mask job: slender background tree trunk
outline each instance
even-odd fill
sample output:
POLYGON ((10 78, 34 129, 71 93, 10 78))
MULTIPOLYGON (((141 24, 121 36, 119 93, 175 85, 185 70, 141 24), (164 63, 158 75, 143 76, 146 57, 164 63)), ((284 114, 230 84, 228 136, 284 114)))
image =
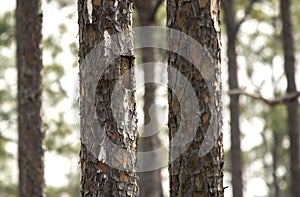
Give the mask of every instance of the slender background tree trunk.
MULTIPOLYGON (((287 80, 287 93, 295 92, 297 91, 295 77, 295 52, 293 32, 293 27, 291 15, 291 0, 280 0, 280 6, 282 25, 282 32, 284 55, 284 68, 287 80)), ((288 116, 287 125, 288 125, 290 141, 290 161, 291 169, 292 195, 294 197, 299 196, 300 192, 300 186, 299 188, 300 178, 300 164, 299 129, 299 122, 298 124, 299 116, 298 112, 299 106, 298 102, 296 97, 295 99, 291 101, 287 104, 288 116)))
POLYGON ((131 30, 132 28, 132 14, 133 4, 132 0, 117 1, 115 2, 108 0, 96 1, 92 1, 92 17, 91 22, 88 10, 88 0, 78 0, 79 32, 79 40, 80 48, 79 52, 80 62, 80 102, 81 124, 81 143, 80 158, 82 175, 81 180, 82 187, 81 196, 138 196, 138 191, 136 171, 136 158, 137 136, 135 100, 134 92, 135 90, 134 69, 133 71, 134 61, 131 30), (95 98, 92 96, 95 92, 95 98), (95 121, 95 112, 97 116, 95 121), (105 41, 100 44, 105 38, 105 41))
POLYGON ((41 107, 42 103, 42 71, 43 67, 42 58, 42 21, 41 0, 35 0, 29 1, 23 0, 17 0, 16 17, 16 30, 17 52, 18 87, 18 125, 19 137, 18 144, 19 166, 19 197, 45 196, 44 185, 44 133, 42 129, 41 107))
MULTIPOLYGON (((239 127, 240 121, 239 119, 240 115, 239 94, 230 95, 230 106, 229 104, 230 112, 231 144, 230 155, 230 166, 233 197, 243 197, 243 190, 242 167, 243 169, 242 154, 240 142, 241 140, 240 125, 239 127)), ((238 28, 237 27, 234 6, 235 0, 228 0, 226 1, 221 1, 225 12, 224 13, 225 22, 227 37, 227 46, 228 68, 228 73, 229 89, 239 89, 238 78, 237 53, 236 52, 236 44, 238 28)))
MULTIPOLYGON (((151 110, 151 118, 150 115, 150 109, 155 103, 155 98, 156 84, 151 82, 155 81, 154 80, 155 74, 155 48, 144 48, 141 50, 142 54, 142 63, 146 65, 143 66, 145 86, 144 91, 144 128, 143 132, 146 137, 140 138, 138 147, 139 151, 144 152, 151 151, 157 149, 160 145, 160 141, 157 134, 158 130, 157 113, 154 106, 151 110)), ((158 197, 163 196, 161 173, 161 169, 145 172, 139 172, 139 184, 140 196, 147 197, 158 197)), ((163 0, 155 0, 157 1, 149 0, 136 0, 135 3, 138 14, 139 24, 141 27, 155 25, 156 23, 155 16, 159 7, 163 2, 163 0)), ((150 31, 147 35, 141 35, 141 38, 147 38, 149 43, 149 40, 154 41, 153 35, 150 31)), ((153 152, 153 161, 157 155, 156 156, 153 152)), ((143 43, 143 40, 139 41, 143 43)))
POLYGON ((274 193, 274 197, 280 197, 279 193, 280 191, 279 183, 277 175, 278 163, 278 146, 280 146, 279 141, 279 137, 276 131, 273 131, 273 142, 272 153, 273 161, 272 165, 273 171, 273 175, 274 193))

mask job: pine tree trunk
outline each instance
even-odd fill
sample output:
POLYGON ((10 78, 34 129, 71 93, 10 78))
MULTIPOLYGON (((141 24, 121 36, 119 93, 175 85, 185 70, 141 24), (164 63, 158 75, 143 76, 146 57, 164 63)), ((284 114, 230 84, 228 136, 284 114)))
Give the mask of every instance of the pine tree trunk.
MULTIPOLYGON (((138 146, 138 150, 141 152, 145 152, 152 151, 153 153, 152 158, 154 161, 157 156, 153 150, 159 148, 161 144, 157 134, 158 128, 158 124, 156 116, 157 116, 155 108, 152 108, 151 111, 152 116, 150 118, 150 110, 151 106, 155 104, 155 97, 156 83, 150 83, 150 81, 154 81, 154 63, 151 65, 147 64, 143 66, 144 74, 144 79, 149 83, 145 83, 144 94, 144 108, 143 106, 144 114, 144 128, 143 132, 146 137, 140 138, 138 146)), ((149 171, 143 172, 139 172, 138 177, 139 175, 139 182, 140 196, 147 197, 147 196, 152 197, 163 197, 161 174, 161 169, 156 170, 149 171)), ((143 63, 154 62, 154 49, 150 48, 146 49, 142 49, 142 55, 143 63)), ((148 161, 148 159, 139 158, 141 159, 140 163, 143 165, 143 161, 148 161)), ((147 37, 148 39, 152 38, 147 37)))
POLYGON ((223 185, 223 152, 221 122, 222 110, 220 86, 220 40, 219 17, 219 0, 203 1, 167 0, 167 24, 169 28, 178 30, 192 37, 195 41, 191 42, 187 37, 183 35, 179 37, 173 36, 174 32, 169 34, 170 50, 182 49, 180 55, 175 52, 169 52, 168 82, 170 90, 168 94, 169 108, 169 118, 170 148, 169 159, 171 163, 169 166, 170 178, 170 196, 195 196, 204 197, 214 196, 219 197, 224 196, 223 185), (198 53, 193 48, 199 42, 206 49, 198 53), (192 94, 186 93, 190 84, 195 94, 196 99, 192 94), (185 148, 181 145, 190 140, 185 148), (185 55, 189 56, 191 53, 190 60, 183 57, 185 55), (180 80, 186 78, 186 82, 180 80), (199 119, 193 119, 197 115, 199 119), (178 151, 180 154, 177 158, 178 151), (197 102, 193 103, 193 99, 197 102))
POLYGON ((91 22, 88 12, 87 0, 79 0, 78 2, 80 58, 80 102, 81 124, 81 143, 80 158, 82 175, 81 180, 82 187, 81 196, 138 196, 138 191, 136 169, 136 150, 137 136, 135 100, 134 93, 135 89, 134 72, 134 59, 132 41, 132 34, 131 30, 132 26, 132 0, 116 1, 103 0, 101 1, 96 0, 92 1, 92 15, 91 22))
MULTIPOLYGON (((231 144, 230 155, 230 166, 233 197, 243 197, 243 186, 242 171, 243 167, 242 158, 242 154, 240 142, 241 139, 240 126, 239 127, 240 122, 239 118, 240 114, 239 95, 235 94, 236 95, 230 95, 230 106, 229 104, 230 112, 231 144)), ((225 11, 224 14, 225 22, 227 37, 227 47, 228 67, 229 89, 239 89, 238 78, 238 71, 237 60, 236 45, 237 31, 238 31, 235 19, 234 0, 229 0, 227 1, 222 1, 223 6, 225 11)))
MULTIPOLYGON (((280 5, 282 25, 283 46, 284 52, 284 67, 285 73, 287 80, 287 93, 295 92, 297 91, 295 77, 295 52, 293 32, 293 27, 290 8, 291 6, 291 0, 281 0, 280 5)), ((299 142, 300 138, 299 133, 299 122, 298 124, 299 116, 298 110, 299 106, 297 99, 296 98, 287 104, 288 116, 287 125, 288 125, 290 141, 290 161, 291 169, 292 196, 294 197, 299 196, 300 192, 300 186, 299 188, 300 178, 300 149, 299 142)))
MULTIPOLYGON (((153 161, 159 155, 155 155, 154 150, 160 147, 160 141, 157 134, 158 130, 157 113, 154 107, 151 111, 152 116, 150 118, 150 111, 151 106, 155 104, 155 98, 156 84, 151 82, 154 82, 155 72, 155 53, 154 48, 143 48, 141 49, 144 74, 145 87, 144 90, 144 105, 143 109, 144 113, 144 130, 143 130, 145 137, 139 139, 138 149, 140 152, 144 152, 153 151, 153 161)), ((161 169, 154 170, 145 172, 139 172, 139 184, 140 196, 147 197, 159 197, 163 196, 162 184, 161 175, 161 169)), ((157 9, 155 10, 162 2, 163 1, 158 1, 146 0, 142 1, 138 0, 135 3, 138 14, 139 23, 141 27, 155 25, 155 17, 157 9)), ((153 34, 149 31, 147 35, 141 35, 141 38, 148 38, 147 42, 154 42, 153 34)), ((143 161, 147 161, 147 159, 142 159, 142 157, 140 162, 143 166, 143 161)), ((143 40, 139 41, 143 43, 143 40)))
POLYGON ((42 60, 42 21, 41 0, 35 0, 29 1, 23 0, 17 0, 16 17, 16 30, 17 52, 18 87, 18 127, 19 137, 18 144, 19 166, 19 197, 45 196, 44 185, 44 133, 42 129, 41 107, 42 103, 42 71, 43 67, 42 60))
POLYGON ((280 187, 278 178, 277 174, 278 164, 278 147, 280 147, 279 139, 279 135, 278 135, 276 130, 274 131, 273 132, 273 140, 272 155, 273 160, 272 164, 273 172, 273 179, 274 193, 274 197, 280 197, 280 187))

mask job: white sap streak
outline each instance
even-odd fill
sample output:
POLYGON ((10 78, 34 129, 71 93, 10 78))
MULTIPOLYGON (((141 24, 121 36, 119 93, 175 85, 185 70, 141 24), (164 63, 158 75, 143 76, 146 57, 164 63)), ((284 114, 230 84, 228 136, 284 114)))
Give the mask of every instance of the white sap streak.
POLYGON ((118 21, 118 17, 119 11, 117 8, 118 8, 118 0, 116 0, 114 4, 115 10, 116 8, 115 17, 115 21, 118 21))
POLYGON ((125 112, 125 116, 124 120, 126 124, 129 120, 129 114, 130 116, 129 111, 129 106, 128 102, 129 103, 128 101, 132 92, 131 90, 125 88, 123 103, 124 109, 126 109, 125 112))
POLYGON ((104 32, 105 47, 105 56, 108 56, 110 51, 109 49, 110 49, 111 40, 110 39, 110 35, 106 29, 104 32))

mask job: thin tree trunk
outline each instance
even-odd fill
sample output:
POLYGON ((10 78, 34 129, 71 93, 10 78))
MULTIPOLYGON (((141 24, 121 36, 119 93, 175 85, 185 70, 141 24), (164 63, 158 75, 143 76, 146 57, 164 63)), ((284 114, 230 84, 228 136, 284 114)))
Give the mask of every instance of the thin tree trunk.
MULTIPOLYGON (((160 141, 157 134, 158 129, 157 114, 155 108, 151 108, 151 118, 150 115, 150 110, 151 106, 155 104, 155 98, 156 84, 154 83, 155 71, 155 53, 154 48, 141 48, 142 55, 142 59, 144 74, 144 79, 145 83, 144 90, 144 128, 143 132, 146 137, 140 138, 138 147, 139 151, 143 152, 153 151, 153 160, 158 156, 155 155, 153 150, 157 149, 160 145, 160 141)), ((163 196, 161 173, 161 169, 151 171, 143 172, 139 172, 139 184, 140 196, 147 197, 159 197, 163 196)), ((134 2, 138 13, 139 23, 141 27, 155 25, 155 17, 157 10, 159 6, 163 1, 157 0, 159 1, 146 0, 142 1, 138 0, 134 2)), ((147 38, 150 43, 154 41, 153 34, 149 31, 147 35, 141 35, 141 38, 147 38)), ((148 160, 141 159, 141 163, 148 160)), ((143 40, 139 41, 143 43, 143 40)))
POLYGON ((18 123, 19 139, 18 144, 19 166, 19 197, 45 196, 44 185, 44 133, 42 129, 41 107, 42 103, 42 71, 43 67, 42 60, 42 21, 41 0, 35 0, 29 1, 23 0, 17 0, 16 17, 16 30, 17 52, 18 87, 18 123))
MULTIPOLYGON (((291 0, 280 0, 280 6, 282 25, 283 46, 284 52, 284 68, 287 80, 287 93, 295 92, 297 91, 295 77, 295 51, 293 33, 293 27, 290 8, 291 8, 291 0)), ((287 125, 288 125, 290 141, 290 156, 291 178, 292 186, 291 188, 293 197, 299 196, 300 192, 300 186, 299 188, 300 178, 300 161, 299 156, 300 158, 299 135, 299 125, 298 120, 299 116, 298 111, 299 105, 297 99, 294 99, 287 104, 288 116, 287 125)))
POLYGON ((167 0, 167 27, 178 30, 192 37, 196 41, 192 41, 183 35, 177 37, 175 31, 169 30, 169 38, 170 50, 168 62, 168 78, 169 90, 168 94, 169 110, 170 154, 169 152, 170 194, 171 197, 184 196, 207 197, 212 196, 219 197, 224 196, 223 185, 223 147, 222 142, 221 119, 222 114, 220 86, 220 40, 219 17, 219 5, 220 1, 216 0, 208 1, 167 0), (194 50, 198 42, 209 51, 207 52, 194 50), (187 60, 184 55, 191 57, 187 60), (190 85, 193 92, 189 92, 190 85), (203 69, 200 74, 199 67, 203 69), (177 49, 183 54, 178 54, 177 49), (194 64, 189 63, 190 59, 194 64), (186 143, 186 147, 182 145, 186 143), (211 61, 207 59, 214 59, 211 61))
MULTIPOLYGON (((230 94, 230 106, 229 104, 230 111, 230 120, 231 136, 230 165, 232 181, 232 187, 233 197, 243 197, 243 186, 242 171, 243 165, 242 158, 242 154, 240 142, 241 138, 240 129, 240 121, 239 119, 240 115, 239 94, 230 94)), ((225 2, 223 0, 222 3, 225 11, 224 13, 226 30, 227 36, 227 47, 228 67, 229 89, 239 89, 238 78, 237 53, 236 52, 236 43, 237 31, 238 31, 235 19, 234 0, 229 0, 225 2)))
POLYGON ((80 62, 80 102, 81 124, 81 144, 80 157, 82 174, 81 181, 82 187, 81 196, 138 196, 138 191, 136 171, 136 158, 137 136, 135 100, 134 92, 135 87, 134 74, 134 59, 132 41, 132 0, 117 1, 113 2, 108 0, 96 1, 92 1, 92 21, 89 20, 87 0, 78 0, 79 32, 79 40, 80 48, 79 52, 80 62))
POLYGON ((278 166, 277 161, 278 163, 278 148, 276 147, 280 146, 279 141, 279 137, 275 130, 274 132, 273 130, 273 147, 272 151, 273 165, 272 164, 273 170, 273 177, 274 193, 274 197, 280 197, 279 192, 280 192, 279 183, 277 175, 277 170, 278 166))
MULTIPOLYGON (((155 104, 155 95, 156 85, 157 84, 153 83, 154 79, 154 63, 151 64, 153 65, 147 64, 143 66, 145 83, 144 104, 143 111, 144 109, 144 128, 143 132, 146 137, 140 138, 139 142, 139 148, 138 148, 140 152, 148 152, 152 151, 153 153, 152 159, 155 160, 156 157, 158 157, 153 150, 159 148, 161 144, 157 134, 158 129, 157 116, 155 108, 151 108, 151 118, 150 115, 150 110, 151 106, 155 104)), ((161 169, 154 170, 145 172, 139 172, 139 184, 140 196, 147 197, 147 196, 152 197, 159 197, 163 196, 162 185, 161 173, 161 169)), ((147 49, 142 49, 142 57, 143 63, 154 62, 154 48, 149 48, 147 49)), ((143 161, 149 161, 146 159, 141 158, 142 161, 140 162, 143 166, 143 161)), ((149 36, 146 38, 151 39, 149 36)))

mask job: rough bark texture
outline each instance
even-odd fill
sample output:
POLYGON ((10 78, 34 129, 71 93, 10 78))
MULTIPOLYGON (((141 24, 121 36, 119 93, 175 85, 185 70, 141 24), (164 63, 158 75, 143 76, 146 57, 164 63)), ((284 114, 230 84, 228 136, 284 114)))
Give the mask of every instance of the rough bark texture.
POLYGON ((42 62, 42 21, 41 0, 35 0, 29 1, 23 0, 17 0, 16 17, 16 30, 17 52, 18 87, 18 127, 19 137, 18 144, 19 166, 19 196, 23 197, 40 196, 45 196, 44 189, 44 133, 42 129, 41 107, 42 101, 42 71, 43 67, 42 62))
MULTIPOLYGON (((230 123, 231 133, 230 166, 232 181, 232 187, 233 197, 243 197, 243 190, 242 167, 243 169, 242 154, 240 140, 241 136, 239 123, 240 124, 239 118, 240 114, 239 95, 235 94, 236 95, 230 94, 230 106, 229 104, 230 111, 230 123)), ((228 69, 229 89, 239 89, 238 78, 238 71, 237 60, 236 45, 237 31, 238 33, 237 24, 235 19, 236 17, 234 7, 235 0, 227 0, 222 2, 224 10, 224 15, 227 37, 227 49, 228 65, 228 69)))
MULTIPOLYGON (((157 134, 158 128, 157 116, 155 108, 152 108, 151 111, 152 116, 150 118, 150 110, 151 106, 155 104, 155 99, 156 83, 150 83, 154 81, 155 73, 155 53, 154 48, 141 48, 142 56, 142 62, 146 65, 143 66, 144 74, 145 87, 144 88, 144 108, 143 106, 144 114, 144 135, 149 137, 144 137, 139 139, 138 151, 145 152, 154 150, 160 146, 160 141, 157 134), (146 64, 144 63, 153 63, 151 64, 146 64)), ((140 196, 147 197, 159 197, 163 196, 161 173, 160 169, 146 172, 141 172, 138 174, 139 178, 139 184, 140 196)), ((163 1, 161 0, 154 1, 152 0, 136 0, 135 4, 138 14, 139 24, 141 27, 155 25, 155 16, 158 8, 163 1)), ((153 42, 153 35, 150 31, 147 35, 141 35, 142 38, 147 38, 149 43, 149 40, 153 42)), ((153 153, 153 154, 152 158, 154 159, 158 156, 153 153)), ((143 163, 143 159, 141 158, 141 163, 143 163)), ((143 43, 143 40, 139 41, 143 43)))
MULTIPOLYGON (((215 0, 208 1, 206 0, 193 1, 179 0, 167 0, 167 27, 176 29, 190 36, 200 43, 206 48, 214 63, 209 65, 212 67, 204 66, 208 73, 212 70, 212 76, 208 75, 202 75, 197 68, 197 64, 204 64, 205 54, 192 54, 195 52, 183 50, 183 53, 191 53, 194 65, 177 53, 169 52, 169 62, 168 75, 169 87, 173 88, 172 83, 177 80, 179 75, 172 73, 172 69, 179 71, 188 81, 191 85, 196 95, 199 108, 199 125, 195 133, 191 133, 193 125, 190 125, 188 118, 181 114, 181 110, 183 113, 187 109, 181 109, 181 104, 190 103, 191 98, 178 97, 181 91, 186 91, 186 86, 169 91, 168 95, 169 107, 169 117, 170 145, 173 138, 177 137, 179 127, 182 126, 182 130, 183 134, 179 134, 179 140, 178 145, 186 140, 186 136, 193 136, 191 143, 187 146, 186 150, 175 159, 176 152, 181 150, 176 146, 170 146, 169 161, 175 160, 169 165, 170 179, 170 196, 197 196, 201 197, 216 196, 224 196, 223 185, 223 152, 221 123, 222 109, 220 88, 220 40, 219 17, 219 1, 215 0), (215 142, 207 154, 200 153, 202 144, 215 142), (217 110, 212 112, 210 103, 211 101, 217 110), (212 139, 212 134, 207 132, 209 127, 212 131, 215 139, 212 139), (212 87, 213 92, 210 95, 208 86, 212 87), (215 117, 213 121, 209 121, 213 117, 215 117)), ((170 49, 183 45, 183 49, 195 43, 184 43, 184 37, 182 37, 172 44, 172 39, 170 45, 170 49)))
POLYGON ((42 37, 42 21, 41 2, 38 0, 31 1, 29 2, 21 0, 17 1, 16 18, 17 58, 18 80, 18 119, 19 145, 18 149, 19 153, 19 196, 44 196, 44 133, 42 130, 41 107, 42 99, 42 49, 41 45, 42 37))
MULTIPOLYGON (((281 0, 280 5, 282 25, 283 46, 284 52, 284 68, 287 80, 287 93, 295 92, 297 91, 295 79, 295 51, 293 33, 293 27, 290 8, 291 6, 291 0, 281 0)), ((299 188, 300 178, 300 163, 299 130, 299 126, 298 119, 299 121, 299 116, 298 112, 299 106, 297 99, 296 98, 287 104, 288 116, 287 125, 288 125, 290 141, 290 161, 291 169, 292 195, 294 197, 299 196, 300 192, 300 186, 299 188)))
POLYGON ((89 19, 87 0, 78 0, 79 32, 79 40, 80 48, 79 52, 80 62, 80 102, 81 124, 81 143, 80 158, 82 175, 81 180, 82 187, 81 196, 138 196, 138 191, 136 169, 136 148, 137 138, 136 115, 134 91, 135 87, 134 74, 134 60, 131 29, 132 25, 131 17, 132 13, 132 0, 126 0, 122 1, 116 0, 92 0, 92 20, 89 19), (112 36, 118 33, 120 33, 116 36, 112 36))

